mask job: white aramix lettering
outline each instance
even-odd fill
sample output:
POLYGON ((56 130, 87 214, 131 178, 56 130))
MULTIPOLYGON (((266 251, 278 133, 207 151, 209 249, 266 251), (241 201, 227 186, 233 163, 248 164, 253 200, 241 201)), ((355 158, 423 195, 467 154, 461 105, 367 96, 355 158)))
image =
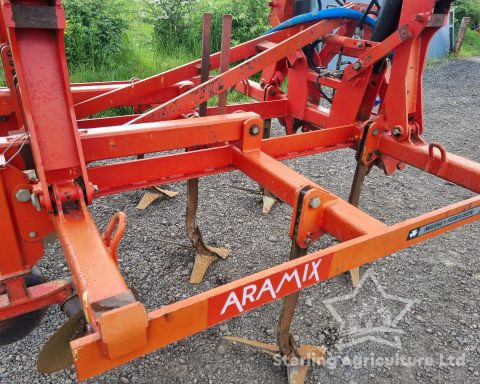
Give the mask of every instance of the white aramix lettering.
POLYGON ((316 260, 296 268, 289 272, 284 272, 275 288, 270 277, 252 284, 244 286, 238 295, 235 290, 230 292, 227 299, 224 304, 220 315, 224 315, 230 307, 236 308, 239 314, 244 312, 246 308, 254 307, 256 302, 258 302, 265 298, 269 301, 276 299, 278 294, 285 295, 291 292, 302 289, 308 283, 313 283, 320 281, 319 268, 323 259, 316 260))

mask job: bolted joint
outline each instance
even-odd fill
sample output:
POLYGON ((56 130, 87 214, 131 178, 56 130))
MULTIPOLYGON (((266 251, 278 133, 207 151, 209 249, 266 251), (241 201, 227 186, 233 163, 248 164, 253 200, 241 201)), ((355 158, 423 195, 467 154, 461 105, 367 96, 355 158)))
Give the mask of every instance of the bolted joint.
POLYGON ((20 202, 27 202, 31 200, 31 194, 30 190, 22 188, 17 191, 15 195, 16 199, 20 202))
POLYGON ((358 61, 353 64, 353 68, 354 70, 358 70, 362 68, 363 64, 359 61, 358 61))
POLYGON ((260 128, 259 126, 255 124, 256 125, 252 125, 249 130, 250 135, 255 136, 257 136, 260 132, 260 128))
POLYGON ((397 137, 397 138, 402 135, 403 131, 401 127, 400 126, 396 126, 392 131, 393 136, 397 137))
POLYGON ((316 209, 321 205, 321 201, 319 197, 315 197, 310 200, 309 205, 311 208, 316 209))

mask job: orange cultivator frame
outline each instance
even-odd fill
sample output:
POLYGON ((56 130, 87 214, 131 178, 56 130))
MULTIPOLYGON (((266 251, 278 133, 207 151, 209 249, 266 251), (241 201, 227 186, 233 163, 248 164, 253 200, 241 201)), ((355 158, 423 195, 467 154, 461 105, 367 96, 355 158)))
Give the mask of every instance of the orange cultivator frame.
MULTIPOLYGON (((373 164, 383 168, 388 176, 409 165, 476 192, 480 192, 480 165, 449 153, 440 144, 423 142, 422 76, 429 39, 446 22, 450 0, 384 1, 392 13, 381 9, 375 29, 367 25, 359 31, 358 20, 349 16, 365 12, 367 4, 346 4, 340 16, 307 21, 287 27, 280 23, 294 16, 293 0, 273 0, 271 21, 276 31, 229 49, 227 17, 222 52, 210 56, 208 48, 209 28, 206 16, 203 59, 143 80, 70 85, 64 51, 65 18, 60 1, 2 1, 1 52, 8 87, 0 90, 0 224, 0 284, 0 320, 5 321, 70 298, 74 285, 88 325, 87 335, 71 342, 71 349, 80 381, 88 378, 277 299, 285 298, 283 313, 293 313, 298 291, 466 224, 480 218, 480 196, 389 227, 356 207, 363 179, 373 164), (290 261, 149 313, 129 289, 117 266, 117 247, 126 224, 122 212, 115 215, 105 234, 101 235, 87 208, 97 197, 230 171, 238 169, 293 208, 290 235, 293 243, 290 261), (345 148, 356 149, 358 165, 349 203, 282 164, 281 160, 345 148), (43 254, 43 242, 54 233, 58 237, 73 279, 27 286, 27 277, 43 254), (326 232, 339 240, 338 245, 309 254, 307 248, 326 232), (85 119, 99 112, 119 106, 133 106, 134 115, 85 119), (234 89, 254 99, 246 104, 225 105, 225 92, 234 89), (285 125, 287 136, 268 138, 269 122, 275 117, 285 125), (354 59, 334 70, 326 68, 340 54, 354 59), (206 107, 206 100, 221 94, 219 107, 206 107), (209 77, 209 71, 219 68, 221 73, 209 77), (140 156, 135 160, 117 160, 127 156, 140 156), (260 82, 249 79, 261 72, 260 82), (280 88, 287 77, 289 89, 280 88), (117 159, 106 164, 98 160, 117 159), (142 154, 158 154, 144 158, 142 154)), ((283 333, 289 333, 288 314, 279 324, 279 352, 287 355, 297 351, 283 333)))

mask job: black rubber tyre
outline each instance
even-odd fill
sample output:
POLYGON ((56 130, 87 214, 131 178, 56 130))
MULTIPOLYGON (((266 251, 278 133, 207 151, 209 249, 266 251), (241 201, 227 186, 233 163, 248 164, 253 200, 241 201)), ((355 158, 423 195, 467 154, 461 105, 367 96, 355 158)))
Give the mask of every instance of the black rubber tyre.
POLYGON ((385 0, 382 4, 381 8, 374 31, 372 37, 372 41, 381 42, 391 35, 394 32, 398 29, 403 0, 385 0))
POLYGON ((312 11, 312 3, 309 1, 311 0, 295 0, 295 16, 302 15, 306 13, 308 13, 312 11))
MULTIPOLYGON (((375 28, 372 37, 372 41, 381 42, 383 41, 398 29, 401 12, 402 8, 403 0, 385 0, 382 4, 375 28)), ((385 64, 385 59, 376 63, 373 69, 374 73, 380 73, 383 68, 385 64)))
MULTIPOLYGON (((21 315, 14 318, 8 319, 0 322, 0 345, 2 346, 14 343, 26 337, 39 325, 46 312, 46 308, 41 308, 43 309, 21 315)), ((26 276, 25 280, 27 287, 35 286, 45 282, 40 272, 36 267, 31 274, 26 276)))

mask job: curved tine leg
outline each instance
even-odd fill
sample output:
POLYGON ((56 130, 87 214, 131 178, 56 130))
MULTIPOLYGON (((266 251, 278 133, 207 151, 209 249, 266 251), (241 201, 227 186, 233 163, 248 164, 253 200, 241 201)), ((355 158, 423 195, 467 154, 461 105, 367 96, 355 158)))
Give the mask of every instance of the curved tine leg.
POLYGON ((196 215, 198 207, 198 189, 199 183, 198 179, 192 179, 187 182, 187 202, 186 225, 187 234, 190 239, 195 252, 195 258, 194 265, 190 279, 190 283, 201 283, 208 268, 211 264, 219 259, 224 259, 230 255, 231 250, 224 248, 217 248, 206 245, 203 240, 200 230, 196 225, 196 215))
MULTIPOLYGON (((297 349, 290 331, 293 318, 298 301, 300 292, 297 292, 284 298, 282 302, 282 306, 277 327, 277 342, 279 349, 281 355, 290 357, 294 355, 299 357, 297 349)), ((293 239, 289 260, 294 260, 307 254, 307 249, 301 249, 293 239)))
MULTIPOLYGON (((225 337, 225 339, 234 343, 239 343, 259 350, 271 356, 281 356, 287 367, 288 384, 303 384, 306 378, 309 366, 323 364, 326 348, 309 345, 305 345, 297 346, 291 333, 291 326, 296 307, 298 302, 299 292, 286 296, 283 300, 276 332, 277 341, 275 344, 271 343, 265 343, 238 337, 225 337)), ((290 256, 290 260, 306 255, 307 250, 299 247, 293 242, 290 256)))
MULTIPOLYGON (((260 186, 263 196, 263 206, 262 210, 264 214, 269 214, 271 211, 274 205, 278 200, 276 198, 271 192, 264 188, 260 186)), ((271 119, 266 119, 264 122, 263 139, 265 139, 270 138, 271 134, 271 119)))
MULTIPOLYGON (((364 165, 359 159, 356 169, 354 179, 353 181, 349 198, 349 203, 355 206, 358 206, 360 197, 362 190, 365 178, 369 171, 369 167, 364 165)), ((360 272, 359 268, 356 268, 350 271, 353 286, 357 287, 360 281, 360 272)))

